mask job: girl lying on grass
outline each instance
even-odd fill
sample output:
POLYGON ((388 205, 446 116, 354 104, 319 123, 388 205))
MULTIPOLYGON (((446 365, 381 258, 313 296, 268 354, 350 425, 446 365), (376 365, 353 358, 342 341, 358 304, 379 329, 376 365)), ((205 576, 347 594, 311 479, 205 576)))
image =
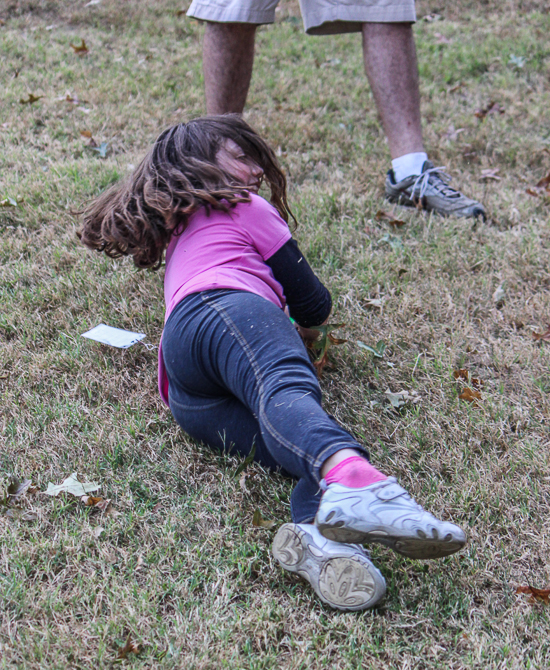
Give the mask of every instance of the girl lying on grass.
POLYGON ((162 398, 185 433, 215 449, 246 457, 255 446, 254 459, 264 467, 285 472, 298 480, 291 497, 292 523, 283 524, 274 538, 273 553, 281 566, 306 578, 322 601, 339 610, 361 610, 377 604, 385 594, 385 580, 361 545, 377 541, 410 558, 425 559, 450 555, 464 546, 467 537, 458 526, 438 520, 417 504, 393 477, 388 477, 370 465, 367 450, 322 410, 320 386, 300 336, 284 311, 286 307, 297 324, 305 329, 325 323, 331 311, 331 298, 302 255, 286 223, 293 217, 287 202, 285 177, 271 148, 237 115, 200 118, 165 130, 130 178, 100 196, 85 212, 81 234, 83 244, 114 257, 131 254, 138 268, 159 268, 166 251, 165 293, 166 321, 159 351, 159 387, 162 398), (271 204, 256 194, 264 178, 271 191, 271 204))

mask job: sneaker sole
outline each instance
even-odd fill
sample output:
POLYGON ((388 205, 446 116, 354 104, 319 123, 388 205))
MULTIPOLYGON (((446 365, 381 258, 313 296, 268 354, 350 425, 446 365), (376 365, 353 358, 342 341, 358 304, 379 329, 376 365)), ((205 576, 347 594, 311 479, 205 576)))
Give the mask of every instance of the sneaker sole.
POLYGON ((462 539, 456 538, 449 534, 444 537, 440 537, 435 529, 432 537, 422 536, 420 530, 417 536, 403 536, 389 537, 386 531, 382 530, 360 531, 336 525, 324 524, 318 524, 318 528, 322 535, 328 539, 342 543, 363 544, 376 543, 387 546, 396 552, 409 558, 421 560, 440 558, 456 553, 466 545, 466 538, 462 539))
POLYGON ((274 557, 284 569, 298 574, 310 583, 316 593, 323 602, 336 609, 346 611, 360 611, 376 605, 385 595, 385 583, 381 574, 370 562, 367 558, 358 553, 354 556, 328 557, 310 541, 308 535, 295 524, 285 524, 279 530, 274 540, 272 551, 274 557))
MULTIPOLYGON (((423 198, 420 210, 428 212, 434 212, 443 217, 468 218, 481 218, 484 222, 487 220, 487 216, 484 211, 480 211, 477 213, 472 213, 466 214, 460 211, 454 211, 446 212, 435 207, 430 206, 428 202, 423 198)), ((406 196, 401 194, 397 195, 386 193, 385 195, 385 199, 390 202, 405 207, 418 209, 417 203, 406 196)))

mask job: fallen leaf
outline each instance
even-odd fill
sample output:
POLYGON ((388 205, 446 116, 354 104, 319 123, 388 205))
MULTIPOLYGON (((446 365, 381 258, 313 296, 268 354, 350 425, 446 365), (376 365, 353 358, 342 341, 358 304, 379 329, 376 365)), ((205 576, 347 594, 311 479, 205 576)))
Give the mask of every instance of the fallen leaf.
POLYGON ((81 136, 87 138, 92 138, 92 135, 91 131, 87 130, 81 130, 80 133, 81 136))
POLYGON ((77 478, 77 473, 73 473, 60 484, 56 485, 49 483, 46 491, 45 492, 46 495, 56 496, 62 492, 66 492, 78 497, 81 497, 99 489, 100 485, 94 482, 80 483, 77 478))
MULTIPOLYGON (((92 149, 98 153, 100 158, 106 158, 109 144, 105 142, 103 142, 98 146, 99 147, 92 149)), ((90 144, 91 146, 91 141, 90 144)))
POLYGON ((8 196, 0 201, 0 207, 17 207, 18 205, 17 201, 14 199, 8 196))
POLYGON ((233 475, 234 478, 237 478, 253 461, 255 456, 256 450, 256 443, 254 442, 252 446, 251 450, 248 455, 240 465, 238 466, 233 475))
POLYGON ((104 499, 101 497, 97 497, 85 495, 81 497, 81 501, 87 506, 94 506, 98 503, 102 501, 104 499))
POLYGON ((86 102, 88 101, 82 100, 80 100, 76 94, 72 95, 71 93, 67 92, 65 96, 60 97, 59 100, 73 104, 81 104, 86 102))
POLYGON ((501 115, 505 113, 505 108, 501 107, 498 103, 494 101, 490 101, 488 105, 484 108, 475 109, 474 114, 475 116, 483 121, 487 115, 494 114, 499 114, 501 115))
POLYGON ((86 505, 103 512, 107 511, 111 503, 111 499, 105 499, 102 497, 97 497, 85 495, 81 497, 81 501, 86 505))
POLYGON ((27 99, 22 98, 19 100, 20 104, 26 105, 27 104, 31 105, 38 101, 39 100, 44 97, 43 95, 39 96, 36 96, 31 93, 30 92, 27 99))
POLYGON ((388 387, 384 394, 393 407, 397 409, 409 402, 417 403, 421 400, 416 391, 410 392, 405 390, 395 393, 391 392, 388 387))
POLYGON ((466 387, 458 397, 462 400, 468 402, 477 404, 477 400, 481 400, 482 396, 479 392, 468 387, 466 387))
POLYGON ((98 539, 104 531, 105 530, 102 526, 98 526, 94 529, 93 534, 94 538, 98 539))
POLYGON ((120 648, 116 658, 125 659, 128 655, 132 653, 136 654, 136 655, 140 653, 141 649, 141 645, 132 641, 130 635, 128 635, 125 645, 121 648, 120 648))
POLYGON ((550 604, 550 589, 539 589, 529 585, 527 586, 519 586, 516 590, 516 594, 524 593, 530 595, 531 597, 530 601, 533 602, 538 601, 543 602, 546 604, 550 604))
POLYGON ((257 508, 254 513, 252 522, 255 527, 259 527, 268 529, 272 529, 276 524, 276 522, 272 520, 268 520, 263 518, 260 511, 257 508))
POLYGON ((483 380, 476 378, 471 378, 470 372, 465 369, 459 369, 453 371, 453 375, 456 380, 462 380, 468 382, 475 388, 481 388, 484 384, 483 380))
POLYGON ((533 332, 532 334, 535 341, 543 341, 550 342, 550 323, 547 328, 546 332, 541 333, 537 333, 533 332))
POLYGON ((16 499, 20 497, 28 490, 32 483, 31 479, 26 479, 22 481, 17 480, 19 479, 14 478, 8 487, 7 492, 10 498, 16 499))
POLYGON ((539 188, 543 188, 548 189, 549 186, 550 188, 550 171, 547 175, 537 182, 536 187, 539 188))
POLYGON ((374 358, 383 358, 386 350, 387 346, 383 340, 379 340, 374 347, 369 346, 361 341, 357 341, 356 343, 359 347, 368 351, 373 354, 374 358))
POLYGON ((450 125, 446 133, 445 134, 445 138, 450 140, 451 141, 456 141, 458 138, 459 134, 465 131, 466 130, 465 128, 461 128, 455 129, 454 125, 450 125))
POLYGON ((83 55, 86 53, 88 53, 88 49, 84 39, 82 39, 80 45, 75 45, 71 43, 70 46, 74 51, 75 53, 79 55, 83 55))
POLYGON ((485 169, 481 171, 480 178, 482 180, 491 180, 500 181, 501 177, 496 174, 501 170, 498 168, 494 168, 492 169, 485 169))
POLYGON ((248 494, 249 492, 247 488, 246 483, 247 474, 243 473, 240 478, 239 481, 239 485, 244 494, 248 494))
POLYGON ((499 285, 494 292, 492 297, 493 301, 499 309, 504 305, 504 299, 506 294, 503 285, 499 285))
POLYGON ((375 216, 376 220, 381 221, 386 221, 391 227, 395 228, 399 228, 407 224, 405 221, 395 218, 392 214, 387 212, 383 210, 379 210, 375 216))
POLYGON ((368 307, 376 307, 380 308, 383 306, 384 300, 383 298, 373 299, 368 298, 370 299, 365 299, 364 304, 368 307))
POLYGON ((329 360, 328 351, 331 346, 343 344, 347 340, 337 338, 331 333, 335 330, 344 327, 346 324, 326 324, 326 325, 310 328, 314 331, 318 331, 320 335, 317 339, 305 342, 314 366, 316 369, 318 376, 320 376, 324 367, 329 364, 329 360))
POLYGON ((17 508, 11 508, 6 511, 6 516, 14 520, 25 521, 32 521, 37 520, 38 516, 35 512, 27 511, 17 508))
POLYGON ((540 193, 539 193, 534 190, 530 188, 527 188, 526 191, 527 194, 532 196, 535 197, 540 197, 540 193))

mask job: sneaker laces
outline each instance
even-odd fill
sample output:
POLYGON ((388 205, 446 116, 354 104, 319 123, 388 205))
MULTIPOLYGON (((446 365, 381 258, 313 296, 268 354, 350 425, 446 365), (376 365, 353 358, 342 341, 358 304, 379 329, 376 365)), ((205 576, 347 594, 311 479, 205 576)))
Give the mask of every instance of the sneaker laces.
POLYGON ((411 194, 421 200, 430 184, 440 192, 445 197, 455 197, 461 194, 449 185, 451 177, 448 173, 444 172, 445 166, 433 167, 428 169, 418 176, 413 185, 411 194), (416 193, 417 188, 420 190, 416 193))

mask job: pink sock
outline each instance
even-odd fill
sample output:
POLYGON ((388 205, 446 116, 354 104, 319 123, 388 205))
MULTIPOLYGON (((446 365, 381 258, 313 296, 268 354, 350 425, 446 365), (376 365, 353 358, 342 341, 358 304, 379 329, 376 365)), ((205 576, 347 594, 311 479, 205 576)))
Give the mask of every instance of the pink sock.
POLYGON ((334 467, 326 474, 325 478, 326 484, 338 483, 348 487, 355 488, 365 487, 376 482, 386 480, 387 476, 380 472, 375 468, 364 458, 360 456, 353 456, 344 460, 334 467))

